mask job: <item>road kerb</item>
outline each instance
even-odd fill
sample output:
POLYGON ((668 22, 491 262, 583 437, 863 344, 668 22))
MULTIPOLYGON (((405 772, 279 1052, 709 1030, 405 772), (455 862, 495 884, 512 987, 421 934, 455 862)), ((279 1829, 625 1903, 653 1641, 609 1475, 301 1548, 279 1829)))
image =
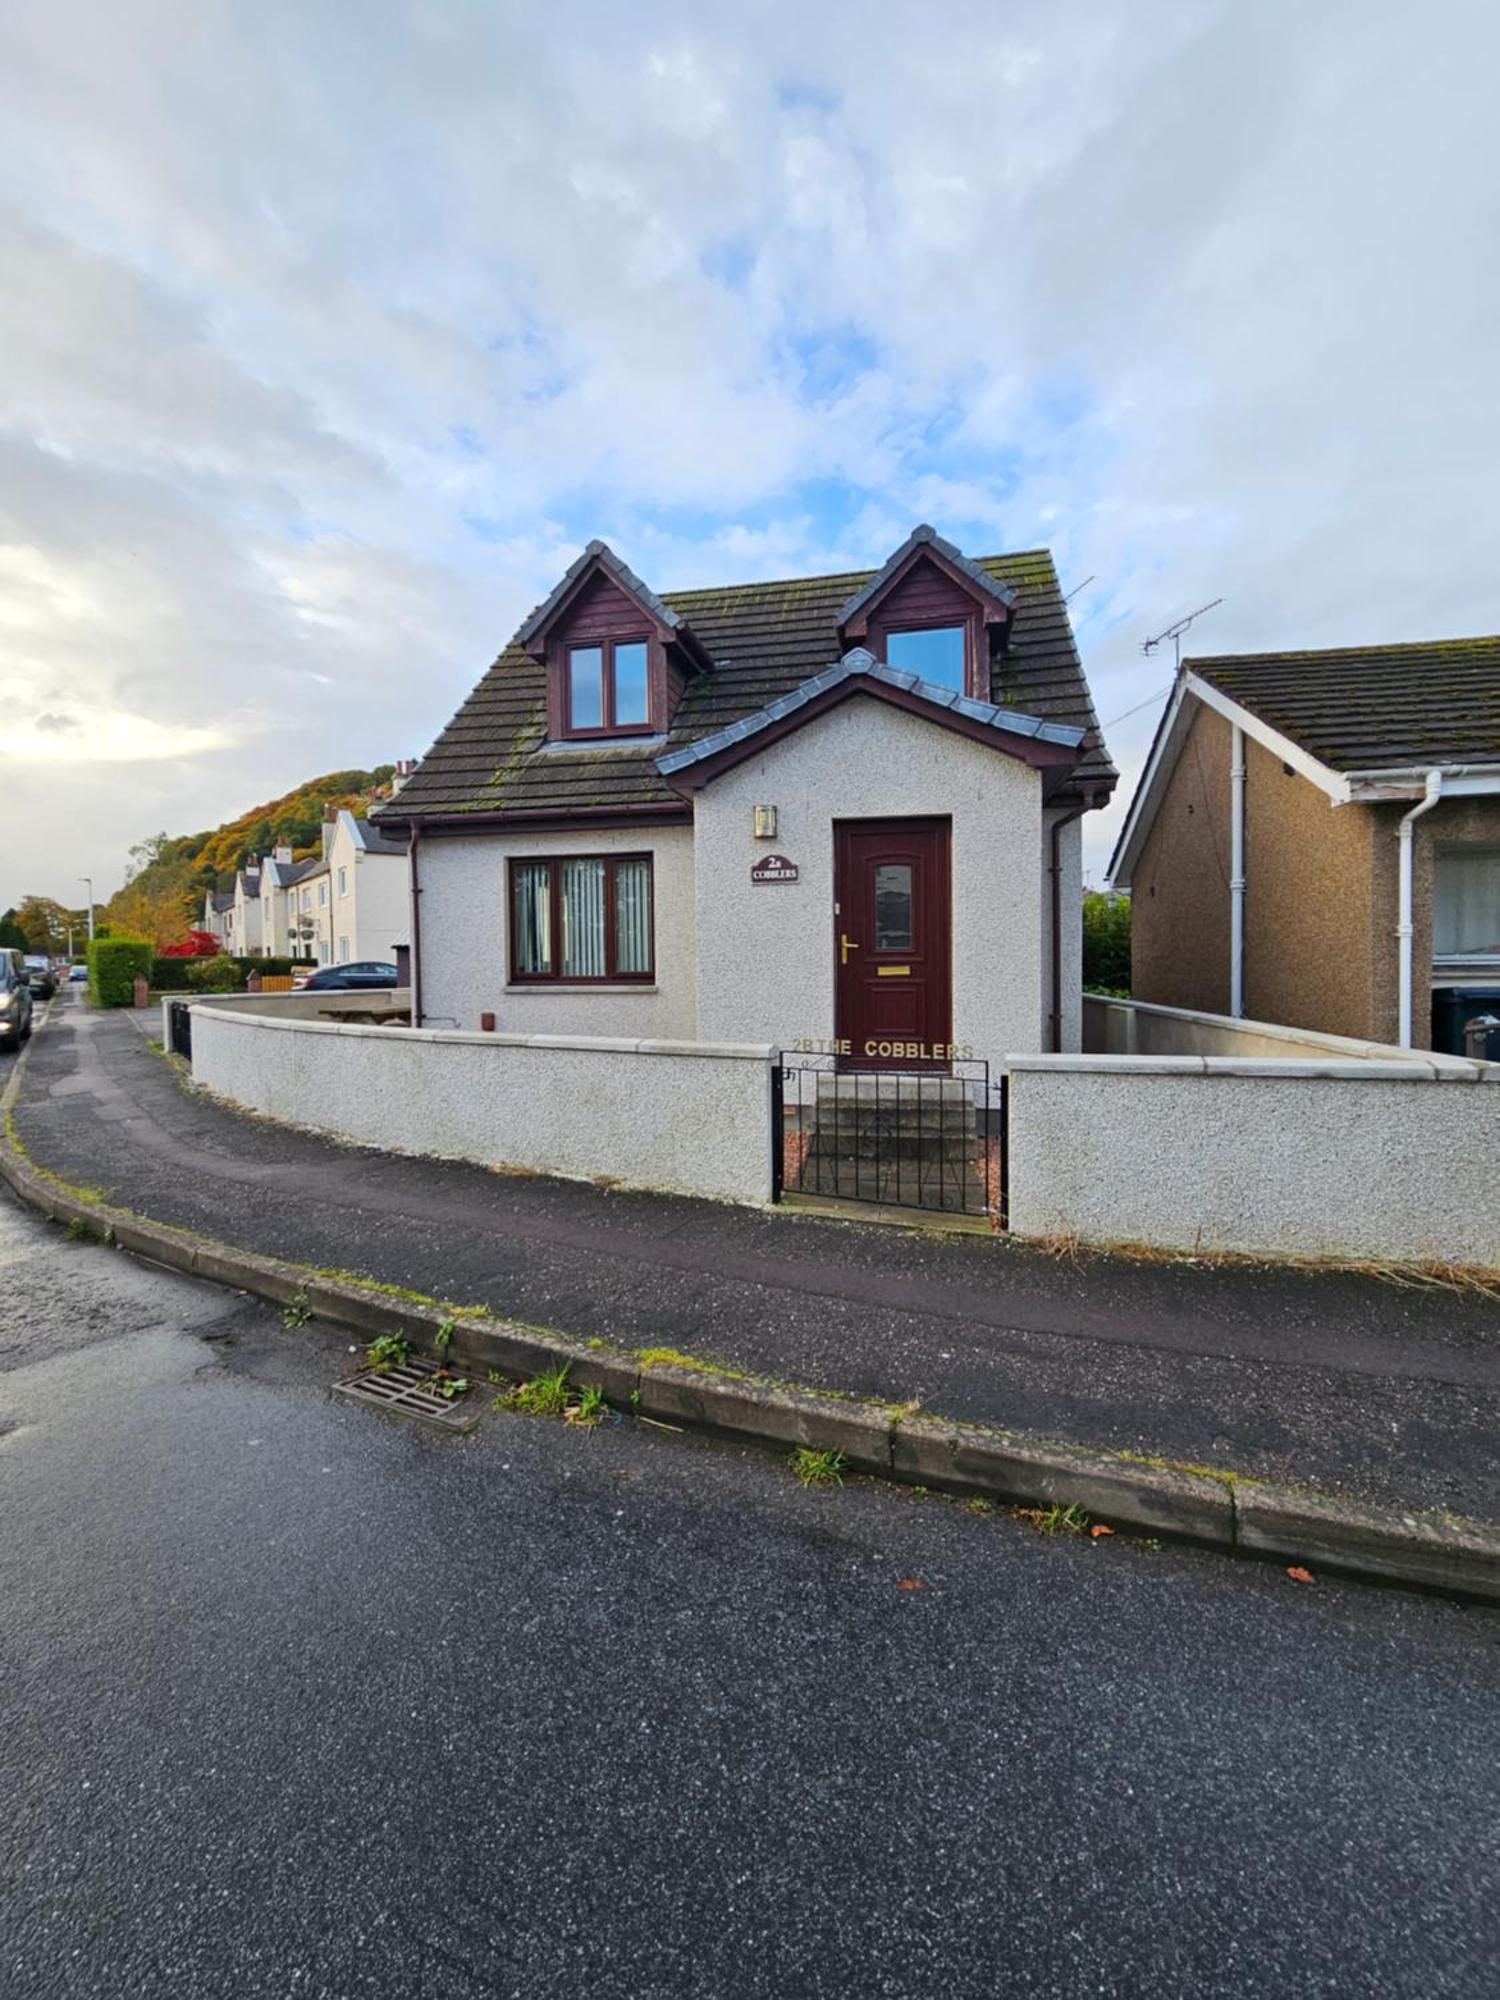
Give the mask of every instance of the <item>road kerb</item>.
POLYGON ((1232 1549, 1235 1537, 1232 1489, 1228 1480, 1167 1465, 1134 1463, 1106 1453, 923 1415, 900 1419, 893 1432, 893 1471, 896 1477, 947 1491, 1046 1505, 1080 1505, 1089 1515, 1148 1534, 1164 1534, 1232 1549))
POLYGON ((1319 1566, 1448 1593, 1458 1593, 1500 1603, 1500 1525, 1442 1514, 1370 1507, 1326 1495, 1276 1487, 1247 1479, 1235 1483, 1236 1539, 1240 1550, 1315 1568, 1319 1566))
MULTIPOLYGON (((615 1407, 783 1450, 800 1446, 840 1451, 851 1468, 908 1483, 1027 1504, 1076 1505, 1115 1524, 1247 1554, 1500 1603, 1500 1525, 1438 1513, 1367 1506, 1323 1494, 1119 1457, 1083 1447, 944 1420, 886 1405, 762 1381, 680 1361, 646 1360, 523 1324, 465 1314, 218 1242, 84 1196, 26 1158, 6 1128, 0 1131, 0 1175, 20 1198, 53 1221, 84 1224, 90 1234, 152 1261, 283 1305, 301 1298, 318 1317, 368 1336, 399 1330, 435 1351, 440 1328, 451 1332, 448 1359, 518 1380, 565 1362, 578 1387, 598 1386, 615 1407)), ((0 1119, 16 1099, 24 1053, 0 1096, 0 1119)))

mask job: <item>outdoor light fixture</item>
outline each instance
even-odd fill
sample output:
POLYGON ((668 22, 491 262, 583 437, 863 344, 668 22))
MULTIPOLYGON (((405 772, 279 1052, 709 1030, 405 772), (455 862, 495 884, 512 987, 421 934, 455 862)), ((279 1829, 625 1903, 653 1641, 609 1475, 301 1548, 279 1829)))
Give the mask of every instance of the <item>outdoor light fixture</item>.
POLYGON ((774 839, 777 831, 777 808, 773 805, 755 805, 754 810, 754 837, 758 839, 774 839))

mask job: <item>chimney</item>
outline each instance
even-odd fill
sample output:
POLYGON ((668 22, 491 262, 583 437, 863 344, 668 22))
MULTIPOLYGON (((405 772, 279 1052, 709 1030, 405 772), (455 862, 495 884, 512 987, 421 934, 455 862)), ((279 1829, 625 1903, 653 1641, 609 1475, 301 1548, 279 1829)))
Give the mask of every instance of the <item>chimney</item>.
POLYGON ((322 845, 321 849, 322 857, 326 861, 331 850, 339 814, 337 807, 329 805, 325 807, 321 832, 322 845))
POLYGON ((293 858, 293 851, 291 845, 285 842, 280 842, 273 848, 273 857, 277 864, 284 866, 291 866, 293 858))
POLYGON ((396 760, 390 790, 392 798, 398 794, 404 787, 416 769, 417 760, 408 758, 396 760))

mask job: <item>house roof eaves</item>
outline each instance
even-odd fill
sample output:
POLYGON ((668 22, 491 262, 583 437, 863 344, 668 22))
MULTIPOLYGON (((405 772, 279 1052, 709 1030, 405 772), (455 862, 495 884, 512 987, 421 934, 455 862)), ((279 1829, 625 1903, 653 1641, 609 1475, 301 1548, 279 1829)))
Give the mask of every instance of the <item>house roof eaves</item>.
POLYGON ((657 770, 668 779, 787 722, 821 698, 846 684, 872 681, 914 698, 932 711, 930 719, 943 725, 945 711, 1000 734, 1031 739, 1075 751, 1083 745, 1088 732, 1077 726, 1052 723, 963 696, 877 660, 866 648, 855 648, 835 663, 760 710, 657 760, 657 770))

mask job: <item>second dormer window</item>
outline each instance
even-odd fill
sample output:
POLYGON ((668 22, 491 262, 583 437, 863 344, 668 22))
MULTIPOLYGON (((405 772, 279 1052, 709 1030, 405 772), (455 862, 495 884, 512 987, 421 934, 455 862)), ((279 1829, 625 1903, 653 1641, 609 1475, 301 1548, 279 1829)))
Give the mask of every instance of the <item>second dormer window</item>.
POLYGON ((886 637, 886 660, 890 666, 914 673, 924 680, 961 693, 965 692, 966 627, 961 624, 890 630, 886 637))
POLYGON ((646 730, 650 725, 650 707, 647 641, 643 640, 607 640, 597 644, 573 646, 567 650, 567 731, 569 735, 609 735, 646 730))

